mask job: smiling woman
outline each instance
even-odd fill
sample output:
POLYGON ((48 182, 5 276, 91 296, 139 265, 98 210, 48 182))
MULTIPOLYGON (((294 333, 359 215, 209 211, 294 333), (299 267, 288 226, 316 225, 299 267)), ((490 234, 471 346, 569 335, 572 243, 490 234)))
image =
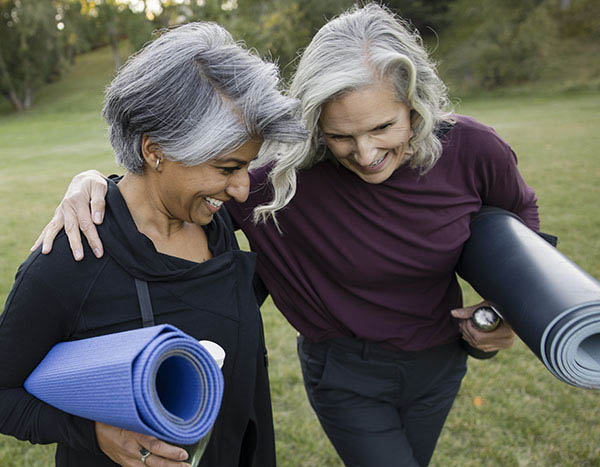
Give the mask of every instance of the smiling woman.
POLYGON ((405 104, 397 100, 394 85, 387 79, 341 96, 323 105, 319 122, 319 126, 325 137, 326 144, 333 155, 342 165, 368 183, 380 183, 384 181, 409 158, 411 152, 408 143, 412 135, 410 117, 410 108, 405 104))
POLYGON ((157 251, 193 261, 203 261, 212 257, 208 248, 205 231, 196 227, 209 224, 224 202, 232 199, 238 202, 244 202, 247 198, 249 190, 249 182, 248 169, 250 162, 256 159, 262 143, 260 140, 250 140, 232 152, 193 166, 186 166, 179 162, 173 161, 165 157, 160 147, 144 135, 142 139, 141 151, 147 165, 154 169, 145 171, 143 177, 127 173, 119 183, 119 189, 126 201, 139 231, 151 238, 157 251))
POLYGON ((262 326, 253 289, 254 255, 239 250, 230 217, 222 206, 225 201, 244 202, 249 194, 248 164, 256 159, 263 141, 300 142, 307 134, 295 116, 298 102, 279 94, 277 69, 236 44, 228 33, 215 23, 194 23, 165 32, 122 67, 108 89, 103 114, 108 123, 111 142, 118 162, 127 170, 121 180, 107 182, 106 213, 102 229, 106 254, 100 261, 88 260, 93 257, 89 244, 78 249, 78 260, 86 251, 86 260, 73 263, 66 234, 59 235, 53 254, 46 256, 35 251, 20 267, 0 321, 0 432, 36 443, 58 443, 55 463, 59 466, 180 466, 186 451, 149 436, 71 415, 48 405, 25 391, 22 382, 56 343, 137 328, 149 322, 174 325, 196 339, 217 342, 225 351, 223 404, 201 465, 247 465, 272 466, 275 462, 274 440, 262 326))

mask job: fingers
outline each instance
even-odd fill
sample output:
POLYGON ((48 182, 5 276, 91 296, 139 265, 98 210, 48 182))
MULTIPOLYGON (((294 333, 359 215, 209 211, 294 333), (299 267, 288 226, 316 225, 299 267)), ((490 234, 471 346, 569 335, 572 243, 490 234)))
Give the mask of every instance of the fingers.
POLYGON ((149 456, 146 461, 146 465, 150 465, 153 467, 180 467, 183 465, 180 461, 186 460, 188 456, 186 451, 183 449, 152 437, 136 433, 135 432, 136 439, 138 443, 152 453, 152 456, 149 456))
POLYGON ((90 190, 90 203, 92 215, 93 222, 98 225, 102 223, 104 217, 105 209, 105 198, 107 190, 107 185, 106 181, 102 177, 101 181, 94 180, 90 190))
POLYGON ((463 319, 470 319, 475 311, 477 309, 483 306, 489 306, 490 302, 486 301, 483 301, 478 304, 472 306, 451 310, 451 313, 454 318, 463 319))
POLYGON ((84 255, 79 226, 78 217, 76 209, 70 201, 66 197, 57 209, 62 209, 64 221, 64 229, 68 239, 71 251, 75 260, 78 261, 82 260, 84 255))
MULTIPOLYGON (((83 200, 79 199, 77 200, 73 200, 74 208, 69 214, 74 214, 75 218, 67 220, 67 215, 65 212, 65 229, 70 240, 69 232, 66 227, 68 222, 72 221, 76 228, 76 230, 81 230, 88 242, 95 256, 98 258, 102 257, 103 253, 103 247, 96 228, 95 224, 92 220, 92 215, 90 211, 90 207, 87 203, 83 205, 83 200)), ((73 249, 74 257, 77 252, 73 249)))
POLYGON ((481 307, 490 305, 490 301, 482 301, 481 303, 472 306, 451 310, 452 316, 459 319, 459 326, 463 339, 473 347, 488 352, 509 348, 514 344, 515 335, 511 327, 504 320, 494 331, 485 332, 478 329, 472 323, 471 318, 475 310, 481 307))
POLYGON ((31 252, 42 245, 42 254, 50 253, 55 238, 59 231, 64 227, 75 260, 79 261, 84 258, 84 253, 80 231, 83 233, 96 257, 100 258, 103 254, 103 247, 94 224, 102 223, 105 210, 105 203, 104 199, 107 189, 107 182, 99 172, 92 170, 75 176, 68 188, 65 196, 56 210, 54 216, 50 222, 44 229, 31 248, 31 252))
POLYGON ((477 329, 470 320, 461 320, 459 327, 463 338, 472 346, 476 348, 487 352, 494 351, 511 347, 514 343, 515 339, 515 335, 509 325, 504 322, 496 329, 490 332, 482 332, 477 329))
POLYGON ((42 233, 43 239, 42 253, 47 254, 51 251, 54 239, 63 227, 64 223, 64 220, 61 212, 57 210, 53 218, 45 228, 42 233))
POLYGON ((134 432, 124 429, 104 424, 100 422, 95 422, 95 427, 98 444, 102 451, 111 459, 118 464, 125 467, 141 467, 144 465, 152 467, 190 467, 189 464, 180 462, 187 459, 187 454, 185 450, 168 444, 153 437, 134 432), (142 462, 142 454, 140 451, 143 447, 152 453, 146 457, 144 462, 142 462))
MULTIPOLYGON (((68 189, 71 194, 67 194, 57 209, 61 210, 64 220, 64 224, 65 232, 68 238, 70 247, 76 261, 83 259, 84 253, 80 230, 84 235, 95 256, 99 258, 103 255, 103 247, 100 239, 90 211, 90 197, 87 190, 80 190, 68 189)), ((95 189, 96 196, 102 196, 105 192, 106 188, 104 185, 104 192, 102 187, 95 189)), ((103 213, 104 205, 104 200, 100 201, 96 198, 96 205, 101 204, 103 213)), ((98 182, 93 181, 87 182, 83 181, 79 183, 87 183, 89 187, 98 182)))
MULTIPOLYGON (((153 453, 146 458, 145 465, 151 467, 191 467, 191 464, 187 463, 184 463, 180 461, 175 461, 163 458, 156 455, 153 453)), ((142 466, 145 464, 140 461, 137 465, 142 466)), ((141 458, 141 454, 139 457, 141 458)))
POLYGON ((95 256, 99 259, 103 254, 103 246, 99 236, 95 225, 102 224, 105 210, 105 198, 107 190, 107 182, 99 172, 95 171, 89 171, 81 174, 82 178, 73 181, 74 188, 79 187, 82 189, 73 192, 72 196, 68 198, 74 207, 77 218, 76 222, 86 238, 95 256))

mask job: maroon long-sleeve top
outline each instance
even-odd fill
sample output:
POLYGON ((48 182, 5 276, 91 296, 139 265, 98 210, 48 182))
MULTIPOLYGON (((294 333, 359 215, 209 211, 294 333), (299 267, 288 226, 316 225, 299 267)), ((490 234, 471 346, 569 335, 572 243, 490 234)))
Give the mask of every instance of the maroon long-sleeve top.
POLYGON ((519 173, 515 154, 494 130, 466 116, 457 116, 454 126, 442 136, 443 154, 434 167, 424 175, 406 166, 398 168, 388 180, 380 184, 369 184, 329 159, 298 173, 297 192, 289 205, 277 214, 282 236, 271 221, 257 225, 252 222, 252 208, 271 200, 272 190, 267 183, 268 167, 251 172, 251 194, 245 204, 228 203, 228 210, 249 239, 252 250, 258 253, 257 269, 279 309, 299 332, 315 342, 344 335, 382 343, 386 346, 404 350, 415 351, 446 343, 459 338, 458 328, 449 311, 462 305, 462 298, 454 270, 463 246, 470 234, 469 221, 483 204, 497 206, 518 214, 531 229, 540 230, 536 195, 519 173))

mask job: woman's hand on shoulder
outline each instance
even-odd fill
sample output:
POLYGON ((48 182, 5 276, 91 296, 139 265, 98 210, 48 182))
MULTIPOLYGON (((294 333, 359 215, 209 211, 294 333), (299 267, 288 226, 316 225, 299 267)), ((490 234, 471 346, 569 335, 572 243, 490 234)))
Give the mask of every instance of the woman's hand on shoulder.
POLYGON ((490 352, 509 348, 514 344, 515 338, 515 333, 511 328, 503 319, 495 330, 486 332, 478 330, 474 325, 471 319, 475 310, 483 306, 489 306, 490 302, 484 301, 476 305, 452 310, 451 315, 459 320, 459 326, 463 339, 471 346, 486 352, 490 352))
POLYGON ((145 458, 145 465, 152 467, 189 467, 189 464, 180 462, 187 459, 187 454, 185 450, 161 441, 156 438, 109 425, 95 421, 95 427, 96 435, 99 447, 111 460, 120 465, 126 467, 141 467, 142 452, 139 451, 145 449, 152 453, 145 458))
POLYGON ((105 198, 107 190, 107 182, 101 173, 95 170, 90 170, 76 175, 71 182, 62 201, 56 209, 53 217, 43 230, 30 250, 33 251, 42 245, 42 253, 47 254, 51 251, 54 239, 64 226, 74 258, 78 261, 84 258, 83 248, 80 231, 84 234, 96 257, 100 258, 103 254, 103 248, 96 229, 95 224, 102 224, 105 210, 105 198))

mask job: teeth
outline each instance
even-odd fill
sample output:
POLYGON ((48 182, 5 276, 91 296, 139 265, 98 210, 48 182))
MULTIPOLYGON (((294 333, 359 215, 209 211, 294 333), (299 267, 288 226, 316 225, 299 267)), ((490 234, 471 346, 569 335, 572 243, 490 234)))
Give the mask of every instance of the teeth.
POLYGON ((223 203, 224 202, 210 197, 204 197, 205 200, 211 205, 215 207, 220 207, 223 203))
POLYGON ((370 164, 369 165, 368 167, 373 167, 379 164, 380 163, 384 160, 386 156, 384 154, 384 156, 370 164))

